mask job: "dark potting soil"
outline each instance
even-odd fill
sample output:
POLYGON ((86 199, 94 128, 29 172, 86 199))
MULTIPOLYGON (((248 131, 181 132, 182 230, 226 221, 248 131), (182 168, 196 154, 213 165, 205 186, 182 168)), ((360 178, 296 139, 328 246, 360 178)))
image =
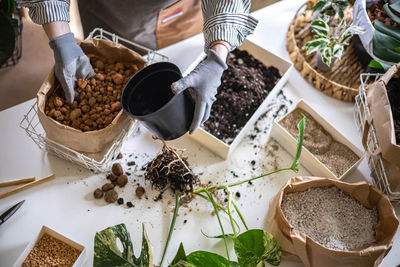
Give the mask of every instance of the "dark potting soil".
POLYGON ((227 61, 228 68, 223 74, 221 80, 221 85, 218 89, 216 100, 212 106, 210 118, 204 124, 203 128, 229 145, 258 108, 273 88, 280 78, 279 70, 273 66, 268 67, 244 51, 236 49, 229 54, 227 61))
POLYGON ((387 92, 390 104, 393 117, 395 134, 396 138, 396 142, 399 146, 400 144, 400 78, 392 78, 387 85, 387 92))

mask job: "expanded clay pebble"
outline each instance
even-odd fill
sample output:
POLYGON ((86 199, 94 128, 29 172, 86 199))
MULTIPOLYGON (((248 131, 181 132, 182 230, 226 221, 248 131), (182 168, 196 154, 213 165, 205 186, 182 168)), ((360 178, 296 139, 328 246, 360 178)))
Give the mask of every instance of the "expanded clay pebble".
POLYGON ((111 183, 107 183, 103 185, 102 188, 103 191, 106 192, 114 188, 114 185, 111 183))
POLYGON ((23 267, 42 266, 72 266, 75 262, 79 256, 81 252, 77 249, 72 247, 65 243, 45 233, 34 246, 29 254, 25 260, 22 264, 23 267))
POLYGON ((303 233, 321 245, 333 250, 351 250, 370 245, 376 241, 374 227, 378 222, 378 213, 375 206, 373 209, 367 209, 355 199, 338 188, 334 186, 328 187, 322 187, 310 188, 302 192, 297 192, 284 195, 281 206, 284 215, 288 221, 294 228, 303 233))
POLYGON ((106 179, 111 180, 109 181, 114 181, 117 177, 115 174, 111 173, 107 175, 106 179))
POLYGON ((128 180, 127 175, 123 174, 119 176, 118 175, 117 182, 118 186, 123 187, 127 184, 128 180))
POLYGON ((108 179, 112 182, 116 181, 118 177, 118 176, 113 173, 112 173, 108 175, 107 178, 108 179))
POLYGON ((93 194, 96 199, 102 198, 104 193, 101 189, 97 188, 94 192, 93 194))
POLYGON ((114 203, 118 198, 118 194, 115 190, 111 189, 112 190, 107 191, 105 194, 104 198, 106 202, 110 203, 114 203))
POLYGON ((112 173, 116 175, 117 176, 121 175, 122 173, 123 175, 123 169, 120 163, 114 163, 112 166, 112 173))
POLYGON ((139 186, 138 186, 135 191, 137 196, 140 198, 144 195, 145 191, 145 189, 143 187, 139 186))

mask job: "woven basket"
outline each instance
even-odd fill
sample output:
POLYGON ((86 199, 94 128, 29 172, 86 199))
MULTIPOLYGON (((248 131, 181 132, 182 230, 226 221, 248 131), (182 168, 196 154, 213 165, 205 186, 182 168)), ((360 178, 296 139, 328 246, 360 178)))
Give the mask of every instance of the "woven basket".
MULTIPOLYGON (((343 101, 354 101, 356 95, 357 95, 360 84, 360 75, 364 70, 360 64, 352 46, 346 46, 342 59, 335 61, 330 71, 323 72, 315 68, 316 58, 316 53, 307 55, 303 47, 305 43, 313 39, 312 29, 310 25, 313 19, 313 13, 311 9, 313 5, 312 1, 309 1, 300 7, 289 27, 286 38, 286 43, 290 58, 293 62, 295 67, 306 80, 319 90, 328 95, 343 101)), ((349 24, 352 20, 352 7, 345 8, 345 19, 349 24)), ((331 26, 337 25, 340 21, 336 16, 330 23, 331 26)))

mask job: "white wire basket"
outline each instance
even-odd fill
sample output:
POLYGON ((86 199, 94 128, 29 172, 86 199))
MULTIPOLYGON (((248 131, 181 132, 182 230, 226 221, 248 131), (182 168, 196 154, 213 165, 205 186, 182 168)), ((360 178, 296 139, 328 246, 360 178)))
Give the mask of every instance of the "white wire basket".
MULTIPOLYGON (((103 152, 103 156, 99 159, 95 159, 89 154, 79 152, 65 146, 46 137, 45 132, 40 123, 37 111, 37 102, 35 102, 24 117, 20 123, 20 127, 25 130, 26 134, 32 139, 41 150, 51 153, 63 159, 70 161, 93 171, 94 172, 104 172, 108 171, 113 160, 119 152, 125 140, 132 134, 136 133, 138 128, 139 122, 130 123, 123 129, 119 135, 107 149, 103 152)), ((100 28, 96 28, 89 34, 88 38, 101 39, 108 40, 117 43, 121 43, 136 51, 137 48, 141 54, 144 54, 143 59, 149 64, 162 61, 168 61, 169 58, 157 52, 118 36, 100 28)))
MULTIPOLYGON (((366 87, 379 79, 383 75, 381 74, 364 73, 360 75, 361 83, 360 89, 358 94, 355 99, 354 118, 356 124, 360 135, 362 134, 364 125, 363 126, 364 119, 370 115, 370 111, 366 91, 366 87)), ((388 195, 390 200, 395 203, 400 203, 400 192, 396 191, 392 191, 390 185, 381 154, 374 156, 367 156, 369 166, 371 171, 371 176, 373 177, 377 187, 383 192, 388 195)), ((376 136, 376 132, 373 124, 372 123, 368 133, 367 140, 367 147, 369 151, 373 152, 377 150, 378 146, 378 141, 376 136)))
POLYGON ((168 57, 146 47, 128 40, 117 35, 113 33, 107 31, 101 28, 95 28, 92 32, 91 31, 86 39, 99 39, 111 41, 115 43, 119 43, 126 46, 142 55, 145 61, 149 64, 159 62, 169 61, 168 57))

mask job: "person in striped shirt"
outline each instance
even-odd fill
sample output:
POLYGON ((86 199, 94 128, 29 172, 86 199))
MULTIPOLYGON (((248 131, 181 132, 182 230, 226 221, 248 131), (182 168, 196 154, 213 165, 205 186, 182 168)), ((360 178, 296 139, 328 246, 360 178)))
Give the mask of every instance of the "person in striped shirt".
MULTIPOLYGON (((172 84, 172 91, 177 94, 188 88, 195 101, 195 109, 194 116, 190 129, 191 134, 209 118, 211 107, 215 99, 223 71, 227 69, 226 60, 227 54, 241 44, 246 37, 253 32, 257 24, 257 20, 249 16, 250 0, 153 0, 149 1, 139 0, 80 0, 78 4, 83 28, 86 36, 94 27, 100 27, 115 33, 123 37, 153 49, 158 49, 203 31, 205 42, 204 49, 207 54, 207 58, 185 77, 172 84)), ((72 103, 75 96, 74 86, 77 78, 89 78, 95 74, 88 59, 77 44, 68 24, 70 18, 69 14, 70 0, 16 0, 18 5, 29 8, 29 14, 33 22, 42 25, 50 41, 49 44, 54 53, 55 63, 55 74, 62 86, 67 102, 72 103)))

